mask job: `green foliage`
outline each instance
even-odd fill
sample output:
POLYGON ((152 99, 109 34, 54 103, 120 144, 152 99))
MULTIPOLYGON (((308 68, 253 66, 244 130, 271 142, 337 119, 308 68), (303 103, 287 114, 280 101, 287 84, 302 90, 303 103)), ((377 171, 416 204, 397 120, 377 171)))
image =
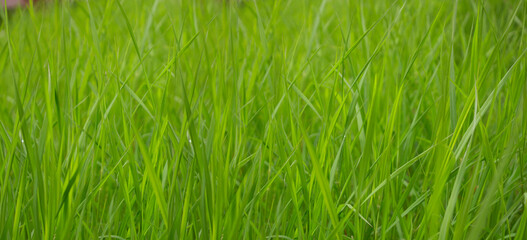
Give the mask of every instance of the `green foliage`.
POLYGON ((522 1, 424 1, 262 0, 228 1, 201 0, 103 1, 47 2, 1 13, 0 50, 0 239, 506 239, 527 239, 527 56, 527 4, 522 1))

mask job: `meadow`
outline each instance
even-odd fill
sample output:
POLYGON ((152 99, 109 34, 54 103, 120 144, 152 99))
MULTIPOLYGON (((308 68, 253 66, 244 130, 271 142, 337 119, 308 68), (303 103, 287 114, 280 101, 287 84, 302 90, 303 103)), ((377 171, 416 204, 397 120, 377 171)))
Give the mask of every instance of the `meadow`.
POLYGON ((0 27, 0 239, 527 239, 527 3, 522 0, 405 1, 331 0, 129 0, 42 1, 19 9, 2 9, 0 27))

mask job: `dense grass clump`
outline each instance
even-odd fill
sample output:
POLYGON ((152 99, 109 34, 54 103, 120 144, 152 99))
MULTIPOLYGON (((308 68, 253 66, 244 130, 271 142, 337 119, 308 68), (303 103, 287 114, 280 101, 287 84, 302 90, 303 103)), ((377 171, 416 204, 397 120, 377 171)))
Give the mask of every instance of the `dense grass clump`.
POLYGON ((527 239, 527 55, 527 4, 523 1, 439 1, 249 0, 245 1, 181 0, 124 1, 118 0, 49 1, 1 13, 0 42, 0 239, 506 239, 527 239))

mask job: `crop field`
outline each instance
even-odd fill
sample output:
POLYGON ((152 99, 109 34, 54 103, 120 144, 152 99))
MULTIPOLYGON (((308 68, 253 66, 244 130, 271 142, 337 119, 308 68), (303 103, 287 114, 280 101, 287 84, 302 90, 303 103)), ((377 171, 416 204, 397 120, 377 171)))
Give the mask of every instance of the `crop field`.
POLYGON ((49 0, 0 11, 0 239, 441 239, 527 239, 527 2, 520 0, 377 0, 89 0, 65 1, 49 0))

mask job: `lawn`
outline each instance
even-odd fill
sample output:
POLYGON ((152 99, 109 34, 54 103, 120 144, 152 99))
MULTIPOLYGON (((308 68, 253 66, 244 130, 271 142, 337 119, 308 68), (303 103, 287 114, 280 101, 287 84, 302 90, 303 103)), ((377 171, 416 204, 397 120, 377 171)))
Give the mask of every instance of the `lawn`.
POLYGON ((523 239, 527 239, 527 3, 522 0, 369 1, 325 0, 79 0, 42 2, 0 12, 0 239, 523 239))

